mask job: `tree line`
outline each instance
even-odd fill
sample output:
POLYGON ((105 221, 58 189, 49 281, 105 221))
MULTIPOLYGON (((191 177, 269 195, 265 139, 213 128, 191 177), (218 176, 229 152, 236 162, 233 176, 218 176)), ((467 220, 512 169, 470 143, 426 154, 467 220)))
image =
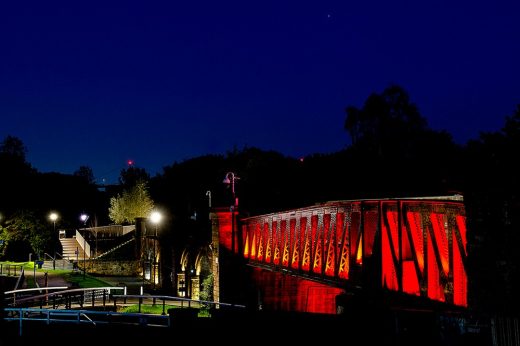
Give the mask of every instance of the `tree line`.
MULTIPOLYGON (((519 253, 516 249, 519 243, 520 192, 519 175, 516 158, 520 148, 520 104, 504 121, 502 129, 495 132, 486 132, 462 145, 456 143, 448 132, 432 130, 403 87, 392 85, 381 92, 369 95, 362 107, 349 106, 345 110, 344 130, 352 142, 337 152, 324 154, 317 153, 303 158, 289 157, 274 151, 266 151, 253 147, 235 148, 222 155, 205 155, 166 165, 161 173, 151 178, 144 168, 131 166, 121 170, 119 185, 101 188, 94 183, 92 170, 84 165, 71 175, 38 172, 26 160, 27 149, 20 138, 8 135, 0 146, 0 240, 4 240, 0 253, 5 258, 26 257, 27 253, 48 251, 58 239, 47 216, 50 210, 60 211, 59 228, 78 228, 77 216, 83 211, 92 215, 90 222, 100 225, 111 224, 133 195, 148 196, 150 200, 144 209, 129 208, 139 215, 152 207, 160 208, 166 216, 160 236, 174 244, 202 244, 210 240, 208 214, 211 207, 230 207, 232 198, 229 186, 222 183, 228 171, 240 177, 235 186, 240 212, 243 216, 280 211, 332 200, 443 195, 459 193, 464 196, 467 214, 468 234, 468 269, 471 306, 487 311, 516 311, 520 306, 520 300, 515 294, 519 289, 519 253)), ((119 216, 118 222, 132 222, 132 217, 119 216)))

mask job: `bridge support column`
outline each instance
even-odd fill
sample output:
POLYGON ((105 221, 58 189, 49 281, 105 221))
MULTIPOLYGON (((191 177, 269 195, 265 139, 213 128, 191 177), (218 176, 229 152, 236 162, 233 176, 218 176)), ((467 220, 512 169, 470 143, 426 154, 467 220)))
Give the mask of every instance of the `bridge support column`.
POLYGON ((213 301, 218 302, 220 301, 220 281, 219 258, 219 221, 218 214, 214 212, 210 212, 211 227, 212 227, 211 258, 212 265, 211 266, 211 272, 213 276, 213 301))

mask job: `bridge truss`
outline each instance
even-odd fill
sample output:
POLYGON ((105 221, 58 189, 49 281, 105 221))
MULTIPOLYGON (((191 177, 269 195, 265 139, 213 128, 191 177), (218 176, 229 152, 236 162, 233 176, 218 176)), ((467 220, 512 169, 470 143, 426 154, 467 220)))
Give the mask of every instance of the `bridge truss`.
POLYGON ((466 266, 467 250, 465 209, 461 198, 449 197, 345 201, 337 201, 304 208, 241 219, 241 231, 237 232, 238 250, 252 265, 279 271, 325 283, 338 287, 375 285, 386 290, 394 291, 460 306, 467 306, 467 281, 466 266))

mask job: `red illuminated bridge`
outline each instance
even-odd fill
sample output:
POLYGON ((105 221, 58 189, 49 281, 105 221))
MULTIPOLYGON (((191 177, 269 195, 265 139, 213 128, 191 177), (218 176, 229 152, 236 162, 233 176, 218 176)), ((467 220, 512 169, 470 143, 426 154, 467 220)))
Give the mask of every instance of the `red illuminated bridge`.
POLYGON ((233 253, 242 255, 250 266, 254 267, 252 280, 258 285, 264 306, 275 309, 332 313, 336 312, 335 297, 344 292, 353 292, 371 285, 381 290, 462 307, 467 306, 466 241, 466 218, 462 195, 436 197, 335 201, 304 208, 246 218, 231 227, 230 212, 218 212, 219 246, 231 250, 232 243, 236 245, 233 253), (231 241, 233 233, 235 242, 231 241))

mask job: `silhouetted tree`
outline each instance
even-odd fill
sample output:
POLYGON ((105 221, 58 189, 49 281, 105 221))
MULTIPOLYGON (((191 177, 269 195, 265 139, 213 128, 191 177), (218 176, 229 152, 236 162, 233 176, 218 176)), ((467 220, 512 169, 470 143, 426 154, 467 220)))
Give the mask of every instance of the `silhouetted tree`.
POLYGON ((72 174, 75 176, 85 179, 89 184, 93 184, 94 182, 95 181, 93 172, 91 167, 87 166, 81 166, 72 174))
POLYGON ((32 183, 36 172, 26 160, 27 149, 23 143, 19 138, 12 136, 7 136, 0 145, 0 188, 1 194, 0 205, 0 209, 6 211, 13 211, 23 206, 26 201, 26 196, 32 195, 32 183))
POLYGON ((139 182, 147 182, 150 180, 150 176, 144 168, 135 167, 133 165, 121 170, 119 180, 120 184, 125 188, 136 186, 139 182))
POLYGON ((27 149, 22 140, 14 136, 8 135, 0 145, 0 154, 8 156, 12 158, 16 158, 25 163, 26 157, 27 149))
POLYGON ((383 150, 402 149, 406 148, 395 148, 395 144, 400 144, 404 143, 403 139, 406 139, 427 129, 427 122, 420 114, 416 105, 411 102, 407 93, 401 86, 393 85, 384 90, 381 94, 373 93, 367 99, 362 109, 360 109, 350 106, 346 108, 347 115, 344 127, 349 133, 351 137, 353 145, 362 146, 379 154, 383 155, 383 150))
POLYGON ((462 175, 465 183, 464 192, 468 217, 468 247, 470 297, 472 306, 479 309, 492 312, 517 312, 520 308, 520 299, 517 293, 520 289, 520 256, 517 248, 520 241, 520 179, 520 170, 515 159, 520 149, 520 104, 513 115, 506 117, 504 128, 497 132, 483 132, 477 140, 472 140, 466 145, 462 175))
POLYGON ((347 150, 348 164, 356 168, 349 171, 351 181, 364 188, 360 190, 366 195, 360 198, 402 195, 443 194, 448 191, 457 189, 458 180, 454 174, 458 166, 457 154, 460 150, 446 131, 432 131, 427 125, 426 119, 421 116, 417 107, 402 87, 393 85, 387 88, 380 94, 374 93, 369 96, 361 109, 351 106, 346 109, 347 114, 345 127, 352 139, 352 145, 347 150))

